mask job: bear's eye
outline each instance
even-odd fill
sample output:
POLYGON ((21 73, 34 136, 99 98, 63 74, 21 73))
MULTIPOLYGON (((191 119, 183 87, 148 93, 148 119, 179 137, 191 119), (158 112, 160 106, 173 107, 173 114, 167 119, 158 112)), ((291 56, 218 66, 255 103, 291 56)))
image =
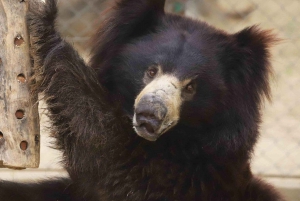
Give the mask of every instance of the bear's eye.
POLYGON ((191 94, 195 92, 195 84, 192 83, 188 84, 185 88, 185 92, 191 94))
POLYGON ((151 78, 155 77, 158 71, 159 70, 155 67, 150 67, 147 71, 148 76, 151 78))

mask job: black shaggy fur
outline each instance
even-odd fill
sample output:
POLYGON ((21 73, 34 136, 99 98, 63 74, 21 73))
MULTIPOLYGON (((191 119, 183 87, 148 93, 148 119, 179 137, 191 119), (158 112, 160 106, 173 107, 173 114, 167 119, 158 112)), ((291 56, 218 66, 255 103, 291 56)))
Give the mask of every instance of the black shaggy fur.
POLYGON ((55 20, 57 12, 56 0, 47 0, 44 7, 30 3, 28 21, 31 37, 36 82, 34 88, 39 92, 44 92, 49 109, 58 149, 63 152, 63 161, 71 180, 59 179, 37 184, 19 184, 0 182, 0 201, 7 201, 72 201, 111 201, 115 200, 142 201, 259 201, 282 201, 283 199, 272 187, 256 178, 252 175, 249 164, 254 145, 257 139, 260 120, 260 105, 265 95, 269 99, 269 75, 271 71, 269 61, 269 47, 277 40, 269 31, 263 31, 254 26, 235 34, 228 34, 199 21, 164 13, 164 0, 118 0, 107 16, 104 24, 96 35, 90 65, 86 65, 72 47, 62 39, 55 29, 55 20), (136 135, 132 127, 131 119, 133 111, 134 99, 143 88, 142 78, 145 68, 152 63, 160 63, 166 72, 174 72, 179 77, 184 77, 194 72, 199 73, 197 93, 194 99, 182 105, 179 123, 155 142, 150 142, 136 135), (183 44, 182 40, 189 42, 183 44))

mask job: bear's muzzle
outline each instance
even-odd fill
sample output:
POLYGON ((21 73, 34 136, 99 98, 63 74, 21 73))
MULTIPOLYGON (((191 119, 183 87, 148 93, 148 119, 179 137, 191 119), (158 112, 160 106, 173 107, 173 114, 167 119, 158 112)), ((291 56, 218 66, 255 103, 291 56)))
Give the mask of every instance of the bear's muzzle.
POLYGON ((135 101, 135 108, 133 120, 133 125, 135 130, 138 135, 150 141, 155 141, 164 133, 177 124, 179 118, 181 102, 181 90, 179 81, 176 77, 169 75, 164 75, 155 79, 146 86, 137 97, 135 101))

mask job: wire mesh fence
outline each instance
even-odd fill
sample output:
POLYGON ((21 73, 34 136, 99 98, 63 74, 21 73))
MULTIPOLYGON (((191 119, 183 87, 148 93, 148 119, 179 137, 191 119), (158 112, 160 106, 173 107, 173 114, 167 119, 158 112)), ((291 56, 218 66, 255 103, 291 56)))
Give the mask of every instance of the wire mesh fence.
MULTIPOLYGON (((300 0, 263 0, 265 1, 256 0, 168 0, 166 7, 168 11, 189 16, 203 20, 219 28, 224 29, 230 32, 235 32, 240 30, 247 26, 258 24, 265 29, 273 29, 283 40, 281 43, 273 48, 273 64, 275 75, 275 79, 272 84, 273 98, 272 103, 265 103, 263 122, 261 129, 261 137, 258 144, 255 149, 252 164, 253 171, 257 174, 272 177, 281 177, 300 178, 300 65, 298 65, 300 56, 300 0)), ((89 56, 89 39, 95 32, 101 21, 102 14, 112 1, 110 0, 91 0, 87 1, 79 0, 59 1, 60 11, 58 21, 58 27, 63 36, 76 47, 79 52, 86 58, 89 56)), ((43 170, 59 170, 60 166, 55 162, 59 158, 57 151, 54 155, 48 148, 42 147, 42 162, 41 166, 43 170)))

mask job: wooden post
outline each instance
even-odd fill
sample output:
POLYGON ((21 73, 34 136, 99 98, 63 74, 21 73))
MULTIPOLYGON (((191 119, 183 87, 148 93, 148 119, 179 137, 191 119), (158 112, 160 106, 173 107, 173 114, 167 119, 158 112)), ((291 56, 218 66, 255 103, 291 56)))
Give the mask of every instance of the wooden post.
POLYGON ((27 9, 27 3, 23 0, 0 0, 0 167, 17 168, 35 168, 39 166, 40 135, 39 128, 38 103, 37 96, 31 95, 29 87, 30 77, 32 71, 31 66, 31 62, 29 54, 29 38, 26 26, 25 18, 27 9))

